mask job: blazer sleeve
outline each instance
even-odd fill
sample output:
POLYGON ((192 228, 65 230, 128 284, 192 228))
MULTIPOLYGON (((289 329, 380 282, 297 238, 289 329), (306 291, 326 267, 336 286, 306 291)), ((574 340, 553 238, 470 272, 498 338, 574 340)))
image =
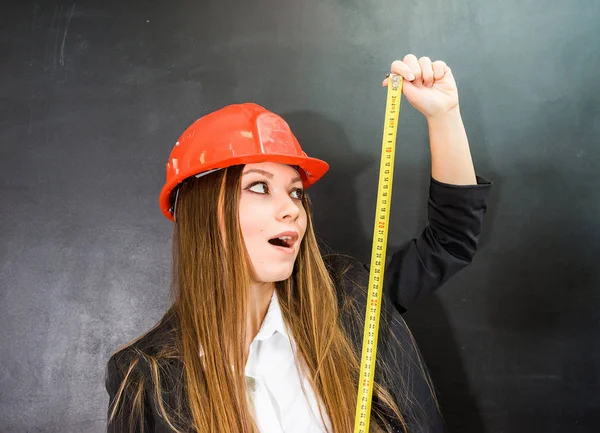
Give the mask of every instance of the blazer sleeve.
POLYGON ((384 292, 399 312, 403 313, 417 301, 433 292, 459 271, 471 262, 476 252, 484 218, 487 208, 487 202, 492 182, 478 175, 476 185, 453 185, 440 182, 432 177, 430 183, 428 205, 428 224, 419 236, 409 242, 407 246, 392 255, 386 268, 384 279, 384 292))
POLYGON ((107 414, 107 433, 151 433, 155 431, 153 415, 146 390, 146 381, 149 377, 143 373, 141 357, 131 369, 132 357, 120 352, 111 357, 107 363, 105 373, 105 387, 109 397, 109 402, 107 414), (142 411, 134 410, 134 402, 138 394, 142 402, 142 411), (111 420, 111 416, 118 396, 118 406, 111 420), (128 380, 123 386, 123 381, 126 376, 128 380))

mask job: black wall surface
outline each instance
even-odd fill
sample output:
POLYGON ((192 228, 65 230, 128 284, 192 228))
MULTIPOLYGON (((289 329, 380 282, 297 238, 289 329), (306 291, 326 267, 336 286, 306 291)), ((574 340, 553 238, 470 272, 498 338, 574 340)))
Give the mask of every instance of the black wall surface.
MULTIPOLYGON (((179 134, 199 116, 233 102, 254 101, 286 117, 308 153, 331 162, 331 172, 311 190, 319 234, 335 250, 369 261, 386 90, 380 84, 392 61, 408 53, 445 60, 454 71, 477 172, 495 183, 480 248, 474 263, 406 315, 432 373, 451 432, 596 432, 600 427, 600 115, 599 1, 595 0, 566 2, 537 0, 492 2, 446 0, 417 2, 337 0, 167 1, 3 1, 0 16, 0 432, 101 432, 105 427, 104 367, 110 353, 155 323, 169 303, 171 224, 159 212, 158 199, 168 155, 179 134)), ((405 101, 401 113, 388 253, 400 247, 424 228, 430 165, 425 119, 405 101)))

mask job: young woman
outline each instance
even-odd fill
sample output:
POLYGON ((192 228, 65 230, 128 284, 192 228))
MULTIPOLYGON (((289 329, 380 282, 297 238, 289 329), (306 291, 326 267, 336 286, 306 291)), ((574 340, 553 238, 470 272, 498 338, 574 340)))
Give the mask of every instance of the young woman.
MULTIPOLYGON (((349 257, 321 254, 313 231, 310 202, 304 191, 326 173, 328 164, 305 155, 284 119, 255 104, 231 105, 200 118, 185 131, 173 149, 167 167, 167 180, 160 197, 161 210, 173 223, 173 304, 156 326, 115 353, 107 363, 106 387, 109 395, 108 430, 112 432, 349 432, 353 431, 369 270, 349 257)), ((418 298, 433 291, 470 262, 475 254, 491 182, 475 175, 464 127, 460 116, 456 84, 446 63, 409 55, 392 63, 391 72, 404 76, 403 93, 407 100, 428 119, 432 160, 432 176, 428 201, 429 223, 422 234, 392 256, 386 268, 370 431, 438 432, 444 429, 432 386, 412 336, 400 315, 418 298)))

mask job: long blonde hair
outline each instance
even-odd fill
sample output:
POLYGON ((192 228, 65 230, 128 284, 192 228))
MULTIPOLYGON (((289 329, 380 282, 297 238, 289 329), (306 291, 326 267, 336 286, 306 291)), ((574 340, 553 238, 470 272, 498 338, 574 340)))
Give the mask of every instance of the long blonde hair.
MULTIPOLYGON (((118 392, 109 409, 109 421, 142 425, 144 399, 152 399, 161 416, 174 431, 223 432, 257 432, 256 426, 247 403, 244 370, 245 330, 249 277, 249 262, 239 224, 239 205, 243 164, 185 181, 178 193, 173 239, 173 305, 159 324, 170 318, 175 325, 168 336, 150 331, 144 335, 155 340, 151 346, 157 348, 152 352, 141 350, 133 342, 126 345, 134 351, 118 392), (177 396, 177 407, 167 407, 165 391, 177 396), (179 371, 178 377, 168 377, 169 389, 165 390, 166 376, 173 371, 179 371), (169 370, 175 361, 184 367, 178 370, 169 370)), ((310 201, 305 193, 303 201, 308 217, 307 227, 292 274, 287 280, 275 284, 283 317, 296 343, 300 356, 297 363, 308 378, 318 398, 321 414, 329 420, 332 432, 348 433, 353 431, 360 360, 360 347, 356 347, 345 331, 341 319, 344 315, 355 321, 349 326, 360 326, 360 317, 365 313, 358 310, 355 302, 338 288, 320 252, 312 225, 310 201)), ((395 401, 410 402, 412 397, 405 391, 395 398, 377 381, 374 387, 374 404, 372 408, 371 431, 390 431, 385 419, 393 419, 407 431, 402 409, 395 401)), ((378 369, 390 370, 387 377, 395 377, 401 388, 406 389, 395 368, 381 364, 378 369)), ((430 382, 425 370, 421 368, 431 389, 430 382)))

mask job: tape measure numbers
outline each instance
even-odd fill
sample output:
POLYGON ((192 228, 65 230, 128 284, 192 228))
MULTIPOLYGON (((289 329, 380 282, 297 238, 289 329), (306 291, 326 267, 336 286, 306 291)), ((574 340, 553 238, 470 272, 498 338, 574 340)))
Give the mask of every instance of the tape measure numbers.
POLYGON ((388 80, 388 86, 379 177, 371 259, 365 322, 364 327, 362 353, 355 422, 354 433, 367 433, 369 429, 374 374, 376 359, 381 300, 384 276, 388 230, 389 211, 391 199, 397 126, 399 116, 402 90, 402 76, 390 74, 388 80))

